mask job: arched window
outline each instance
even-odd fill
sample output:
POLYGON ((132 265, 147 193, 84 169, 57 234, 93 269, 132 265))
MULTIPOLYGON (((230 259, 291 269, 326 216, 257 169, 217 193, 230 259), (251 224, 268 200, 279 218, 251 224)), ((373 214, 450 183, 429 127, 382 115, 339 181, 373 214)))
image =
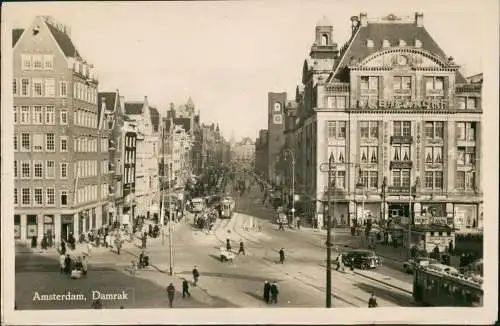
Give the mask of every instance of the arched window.
POLYGON ((328 43, 328 36, 327 34, 323 34, 321 38, 321 45, 327 45, 328 43))

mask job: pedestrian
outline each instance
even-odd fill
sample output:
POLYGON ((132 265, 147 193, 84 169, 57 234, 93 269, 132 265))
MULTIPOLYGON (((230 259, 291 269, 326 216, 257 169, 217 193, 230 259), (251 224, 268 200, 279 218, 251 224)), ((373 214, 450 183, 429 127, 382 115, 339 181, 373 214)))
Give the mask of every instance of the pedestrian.
POLYGON ((283 221, 280 220, 279 223, 279 229, 280 231, 284 231, 284 225, 283 221))
POLYGON ((173 307, 173 303, 175 292, 175 286, 174 288, 173 283, 170 283, 166 290, 167 292, 168 299, 169 301, 169 305, 171 309, 173 307))
POLYGON ((242 254, 245 255, 245 253, 244 244, 242 240, 240 243, 238 254, 238 255, 242 254))
POLYGON ((136 261, 134 260, 132 260, 131 263, 131 275, 134 276, 136 275, 137 267, 136 261))
POLYGON ((72 261, 68 253, 65 258, 64 267, 65 265, 65 270, 66 274, 71 274, 72 268, 72 261))
POLYGON ((66 258, 64 254, 62 252, 59 258, 60 264, 60 272, 63 273, 65 272, 65 258, 66 258))
POLYGON ((227 238, 226 241, 226 247, 227 251, 231 252, 231 243, 229 238, 227 238))
POLYGON ((64 240, 62 241, 61 242, 61 254, 64 255, 66 254, 66 244, 64 240))
POLYGON ((301 224, 301 220, 300 216, 296 218, 298 219, 296 221, 297 227, 297 229, 300 230, 301 224))
POLYGON ((372 292, 370 297, 368 301, 368 308, 374 308, 378 306, 376 299, 375 294, 372 292))
POLYGON ((82 274, 85 275, 87 274, 88 269, 88 265, 87 256, 85 255, 84 254, 81 262, 82 274))
POLYGON ((194 286, 197 286, 198 281, 199 277, 199 272, 196 265, 195 265, 192 271, 193 279, 194 282, 193 283, 194 286))
POLYGON ((269 304, 270 298, 270 294, 271 284, 267 281, 269 280, 265 280, 264 285, 263 295, 264 301, 268 304, 269 304))
POLYGON ((278 303, 278 295, 279 293, 277 285, 275 281, 274 281, 270 287, 271 301, 271 303, 278 303))
POLYGON ((142 249, 146 249, 147 241, 147 234, 146 231, 143 235, 142 239, 141 239, 142 241, 141 249, 142 247, 142 249))
POLYGON ((92 254, 93 245, 91 241, 90 242, 90 238, 89 241, 87 243, 87 252, 90 257, 92 254))
POLYGON ((189 284, 187 280, 185 279, 183 279, 182 288, 182 295, 184 299, 186 295, 189 297, 190 297, 189 286, 189 284))
POLYGON ((279 251, 280 260, 279 260, 281 264, 283 264, 285 259, 285 255, 284 248, 281 248, 279 251))
POLYGON ((342 269, 343 272, 345 272, 345 269, 343 261, 343 254, 344 253, 340 252, 336 259, 337 263, 336 271, 339 271, 337 270, 342 269))

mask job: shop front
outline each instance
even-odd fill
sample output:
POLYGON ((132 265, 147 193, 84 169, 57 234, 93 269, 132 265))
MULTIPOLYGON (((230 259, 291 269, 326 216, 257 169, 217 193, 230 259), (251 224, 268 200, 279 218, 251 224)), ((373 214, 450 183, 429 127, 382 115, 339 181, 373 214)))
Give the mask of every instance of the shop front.
POLYGON ((21 215, 17 214, 15 214, 14 217, 14 237, 17 241, 17 239, 21 239, 21 215))
POLYGON ((46 235, 49 240, 49 245, 55 242, 55 219, 54 215, 44 215, 43 218, 43 231, 44 235, 46 235))
POLYGON ((469 229, 477 229, 479 224, 477 213, 477 204, 454 204, 454 216, 453 221, 455 230, 465 231, 469 229))
POLYGON ((31 240, 33 236, 37 237, 38 235, 38 224, 37 215, 27 215, 27 219, 26 236, 29 241, 30 238, 31 240))
POLYGON ((380 217, 380 213, 381 205, 379 202, 357 202, 356 216, 358 220, 358 222, 362 223, 365 221, 370 220, 373 222, 379 221, 380 217))
POLYGON ((70 234, 74 233, 74 215, 70 214, 65 214, 61 215, 61 239, 68 242, 68 238, 70 234))
MULTIPOLYGON (((389 202, 387 203, 388 209, 389 221, 391 221, 391 223, 398 224, 408 224, 410 220, 410 204, 408 203, 393 203, 389 202)), ((413 203, 412 206, 413 208, 413 203)))
POLYGON ((439 203, 424 202, 420 203, 415 203, 414 210, 414 225, 427 225, 432 224, 439 225, 443 225, 451 227, 453 226, 453 217, 448 216, 447 212, 446 203, 439 203))

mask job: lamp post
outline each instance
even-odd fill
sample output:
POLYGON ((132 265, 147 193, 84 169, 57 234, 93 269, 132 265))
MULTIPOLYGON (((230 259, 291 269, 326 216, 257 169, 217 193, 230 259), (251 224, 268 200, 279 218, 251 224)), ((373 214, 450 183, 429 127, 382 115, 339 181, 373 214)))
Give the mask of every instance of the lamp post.
POLYGON ((284 153, 289 153, 291 157, 292 161, 292 206, 292 223, 295 223, 295 158, 293 153, 294 152, 289 149, 285 149, 284 153))

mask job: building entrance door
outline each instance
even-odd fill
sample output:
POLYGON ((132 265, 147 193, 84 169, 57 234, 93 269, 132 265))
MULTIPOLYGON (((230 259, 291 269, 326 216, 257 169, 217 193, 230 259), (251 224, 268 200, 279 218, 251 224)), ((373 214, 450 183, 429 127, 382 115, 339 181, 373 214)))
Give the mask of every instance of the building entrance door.
POLYGON ((61 240, 68 241, 68 236, 72 233, 73 233, 74 226, 73 225, 73 217, 72 215, 64 216, 65 215, 61 216, 61 240))

